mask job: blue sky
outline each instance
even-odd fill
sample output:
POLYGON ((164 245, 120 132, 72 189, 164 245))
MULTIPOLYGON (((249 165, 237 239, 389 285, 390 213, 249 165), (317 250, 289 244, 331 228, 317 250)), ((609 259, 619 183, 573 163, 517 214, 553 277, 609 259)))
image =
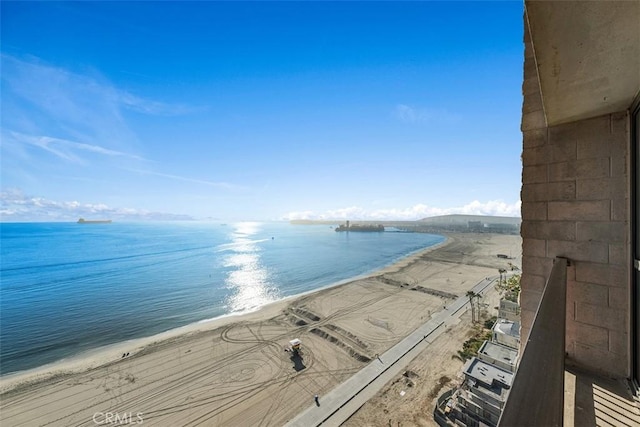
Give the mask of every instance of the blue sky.
POLYGON ((521 134, 519 130, 523 55, 522 2, 190 2, 1 2, 1 220, 6 221, 75 220, 78 216, 121 219, 213 218, 223 220, 268 220, 289 218, 414 219, 454 212, 519 216, 521 134))

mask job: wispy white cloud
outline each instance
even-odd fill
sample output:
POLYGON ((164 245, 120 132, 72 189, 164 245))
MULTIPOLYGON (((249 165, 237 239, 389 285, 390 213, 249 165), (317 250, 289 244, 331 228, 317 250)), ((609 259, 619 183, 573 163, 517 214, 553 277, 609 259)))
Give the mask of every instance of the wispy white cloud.
POLYGON ((191 220, 190 216, 158 212, 122 207, 111 207, 102 203, 83 203, 76 201, 57 201, 35 196, 25 195, 19 188, 0 192, 0 221, 74 221, 80 217, 121 220, 191 220))
POLYGON ((441 123, 450 124, 458 122, 461 118, 459 116, 443 109, 437 109, 413 107, 405 104, 397 104, 393 113, 396 118, 403 122, 410 123, 441 123))
POLYGON ((102 78, 85 76, 46 64, 35 58, 22 60, 6 55, 2 55, 3 69, 2 77, 6 85, 4 126, 25 134, 38 135, 49 135, 70 140, 89 141, 94 144, 106 147, 129 147, 137 143, 137 138, 122 116, 123 105, 119 101, 118 90, 102 78), (16 117, 22 118, 17 122, 16 117))
POLYGON ((112 157, 125 157, 138 160, 146 160, 139 156, 99 146, 77 142, 46 136, 41 136, 27 135, 9 130, 8 134, 17 142, 40 148, 62 159, 72 162, 83 163, 83 158, 77 153, 82 152, 87 152, 112 157))
POLYGON ((225 182, 221 182, 211 181, 187 177, 177 175, 158 172, 146 170, 137 170, 129 169, 129 171, 143 175, 148 175, 157 176, 180 181, 193 183, 205 185, 222 189, 231 190, 245 190, 249 188, 238 185, 225 182))
MULTIPOLYGON (((19 171, 29 171, 33 177, 39 177, 42 165, 49 166, 52 159, 79 165, 107 166, 112 168, 226 189, 241 188, 230 183, 201 180, 149 170, 142 171, 138 169, 151 169, 151 160, 137 154, 152 151, 144 148, 145 142, 140 140, 130 125, 130 118, 125 115, 128 110, 148 115, 163 116, 187 114, 202 109, 182 104, 167 103, 145 98, 118 87, 93 68, 76 72, 47 63, 36 57, 19 58, 9 55, 1 54, 3 71, 1 76, 5 90, 3 94, 3 115, 0 148, 5 161, 12 164, 11 177, 17 177, 19 171)), ((24 180, 15 179, 12 184, 20 186, 26 185, 24 180)), ((85 173, 103 173, 110 168, 96 169, 85 173)), ((153 168, 163 168, 154 161, 153 168)))
POLYGON ((149 100, 138 97, 130 93, 123 91, 118 91, 117 94, 121 103, 128 108, 139 112, 152 115, 172 116, 188 114, 202 109, 203 108, 193 107, 181 104, 172 104, 149 100))
POLYGON ((355 206, 320 212, 308 211, 299 211, 291 212, 283 216, 283 219, 290 220, 301 219, 324 220, 417 220, 433 216, 455 214, 501 216, 520 217, 521 201, 510 204, 500 200, 482 202, 475 200, 461 207, 443 208, 433 207, 423 204, 418 204, 411 207, 398 209, 387 209, 369 210, 355 206))
POLYGON ((49 64, 35 57, 19 58, 2 53, 2 78, 5 91, 3 95, 3 127, 29 135, 45 135, 71 141, 82 141, 88 144, 123 151, 129 151, 141 143, 123 115, 126 110, 152 115, 183 115, 198 109, 186 105, 167 103, 144 98, 116 86, 96 70, 83 70, 82 74, 49 64))

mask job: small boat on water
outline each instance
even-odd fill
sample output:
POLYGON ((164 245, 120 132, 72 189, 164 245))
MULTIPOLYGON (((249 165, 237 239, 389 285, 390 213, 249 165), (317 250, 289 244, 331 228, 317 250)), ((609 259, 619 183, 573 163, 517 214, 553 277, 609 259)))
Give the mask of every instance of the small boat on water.
POLYGON ((103 224, 112 223, 112 220, 87 220, 83 218, 78 218, 80 219, 76 222, 79 224, 103 224))

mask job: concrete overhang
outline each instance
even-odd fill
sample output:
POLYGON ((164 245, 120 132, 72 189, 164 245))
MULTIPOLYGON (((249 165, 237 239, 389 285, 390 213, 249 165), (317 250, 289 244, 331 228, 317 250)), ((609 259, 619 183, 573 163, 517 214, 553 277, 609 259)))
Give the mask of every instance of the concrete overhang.
POLYGON ((547 125, 551 126, 625 110, 629 108, 640 91, 640 0, 624 1, 524 1, 540 84, 547 125))

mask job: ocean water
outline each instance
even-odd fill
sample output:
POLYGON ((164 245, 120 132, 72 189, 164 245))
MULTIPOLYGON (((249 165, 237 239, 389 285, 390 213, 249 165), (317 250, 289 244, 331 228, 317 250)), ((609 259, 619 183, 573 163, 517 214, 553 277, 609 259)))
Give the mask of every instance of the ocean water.
POLYGON ((148 336, 192 323, 228 314, 254 310, 267 303, 315 289, 381 268, 419 250, 444 241, 444 237, 430 234, 389 232, 379 233, 338 233, 326 225, 295 225, 279 222, 200 223, 196 222, 172 223, 123 223, 101 224, 49 223, 0 223, 0 374, 29 369, 105 345, 148 336))

